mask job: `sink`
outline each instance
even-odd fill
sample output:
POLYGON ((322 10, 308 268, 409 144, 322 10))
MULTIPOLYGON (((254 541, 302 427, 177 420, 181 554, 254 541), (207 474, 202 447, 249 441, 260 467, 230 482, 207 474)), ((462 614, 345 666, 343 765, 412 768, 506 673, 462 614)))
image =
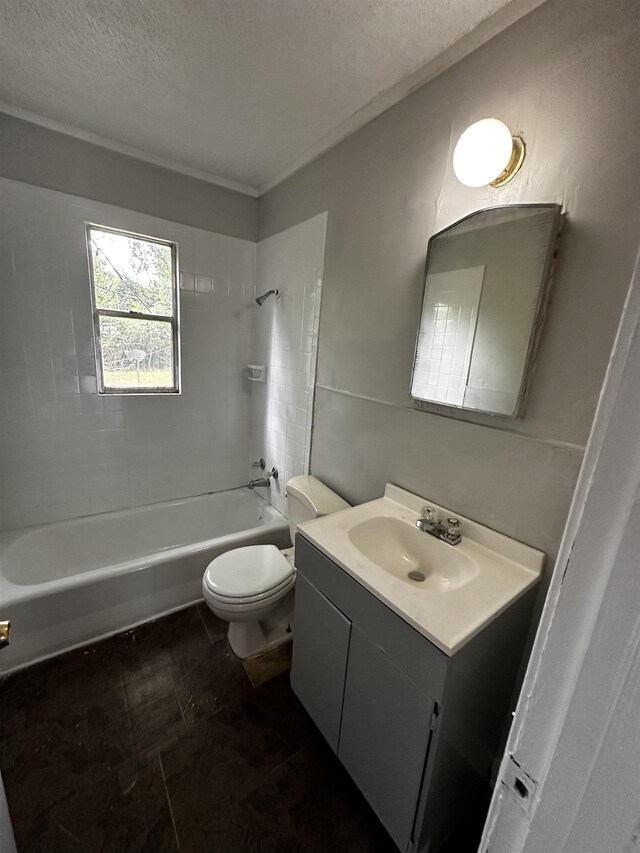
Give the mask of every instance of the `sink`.
POLYGON ((303 523, 298 526, 299 533, 390 608, 450 656, 514 601, 539 581, 544 564, 544 554, 462 515, 453 508, 442 507, 427 497, 412 494, 392 484, 387 484, 382 498, 303 523), (462 540, 458 544, 451 545, 417 529, 414 525, 426 503, 433 508, 438 519, 454 516, 460 519, 462 540))
POLYGON ((382 516, 367 519, 355 525, 347 532, 351 543, 366 557, 388 573, 415 587, 417 591, 434 592, 447 592, 456 589, 472 580, 479 572, 479 565, 467 555, 400 519, 382 516))

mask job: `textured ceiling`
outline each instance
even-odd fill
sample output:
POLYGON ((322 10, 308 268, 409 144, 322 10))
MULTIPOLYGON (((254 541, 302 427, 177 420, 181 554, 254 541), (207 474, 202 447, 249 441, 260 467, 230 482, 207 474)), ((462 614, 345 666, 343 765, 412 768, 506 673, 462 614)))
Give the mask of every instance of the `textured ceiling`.
POLYGON ((0 0, 1 100, 7 109, 16 108, 165 160, 262 190, 378 113, 422 80, 417 69, 427 66, 429 76, 457 57, 451 46, 464 45, 465 53, 543 1, 539 0, 45 0, 0 0))

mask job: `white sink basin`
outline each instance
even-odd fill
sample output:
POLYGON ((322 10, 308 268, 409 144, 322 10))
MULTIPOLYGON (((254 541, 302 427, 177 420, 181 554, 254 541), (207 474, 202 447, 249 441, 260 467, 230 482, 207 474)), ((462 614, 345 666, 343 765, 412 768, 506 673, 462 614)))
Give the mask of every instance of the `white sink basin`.
POLYGON ((433 592, 443 593, 456 589, 472 580, 479 572, 478 563, 454 546, 449 545, 397 518, 385 516, 371 518, 360 522, 350 529, 348 536, 353 545, 366 557, 385 571, 413 587, 416 593, 433 592), (415 578, 416 574, 421 575, 423 579, 415 578))
POLYGON ((451 655, 539 580, 544 564, 544 554, 460 515, 454 510, 439 506, 426 498, 414 495, 388 483, 383 498, 299 525, 299 531, 312 543, 447 654, 451 655), (455 516, 462 521, 462 542, 451 545, 417 529, 415 523, 424 504, 433 507, 439 519, 455 516))

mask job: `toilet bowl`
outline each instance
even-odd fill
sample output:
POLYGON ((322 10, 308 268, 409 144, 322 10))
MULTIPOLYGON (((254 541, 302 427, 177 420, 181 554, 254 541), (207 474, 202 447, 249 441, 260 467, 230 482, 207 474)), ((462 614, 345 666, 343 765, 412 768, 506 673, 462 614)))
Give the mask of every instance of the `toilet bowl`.
POLYGON ((293 589, 295 577, 293 562, 293 547, 282 552, 273 545, 258 545, 235 549, 225 553, 210 563, 203 577, 203 596, 207 605, 215 615, 229 623, 228 641, 235 654, 242 659, 251 657, 276 647, 290 638, 293 607, 293 589))
MULTIPOLYGON (((202 589, 205 602, 214 614, 229 623, 228 642, 237 657, 244 659, 258 655, 291 640, 292 628, 295 575, 293 547, 280 551, 275 545, 257 545, 234 549, 219 556, 209 564, 203 576, 202 589)), ((297 523, 350 507, 345 501, 312 476, 302 475, 291 479, 287 485, 287 498, 290 530, 293 542, 297 523)))

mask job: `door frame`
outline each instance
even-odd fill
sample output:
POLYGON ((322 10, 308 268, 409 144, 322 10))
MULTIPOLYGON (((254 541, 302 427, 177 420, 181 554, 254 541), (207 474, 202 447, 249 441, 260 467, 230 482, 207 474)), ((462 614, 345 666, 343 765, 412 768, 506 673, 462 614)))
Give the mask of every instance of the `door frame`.
POLYGON ((631 851, 639 839, 638 796, 640 777, 640 747, 637 736, 637 701, 640 690, 640 620, 637 603, 640 599, 640 258, 639 254, 614 345, 560 549, 495 788, 479 850, 483 853, 539 853, 550 850, 576 853, 588 837, 595 849, 631 851))

